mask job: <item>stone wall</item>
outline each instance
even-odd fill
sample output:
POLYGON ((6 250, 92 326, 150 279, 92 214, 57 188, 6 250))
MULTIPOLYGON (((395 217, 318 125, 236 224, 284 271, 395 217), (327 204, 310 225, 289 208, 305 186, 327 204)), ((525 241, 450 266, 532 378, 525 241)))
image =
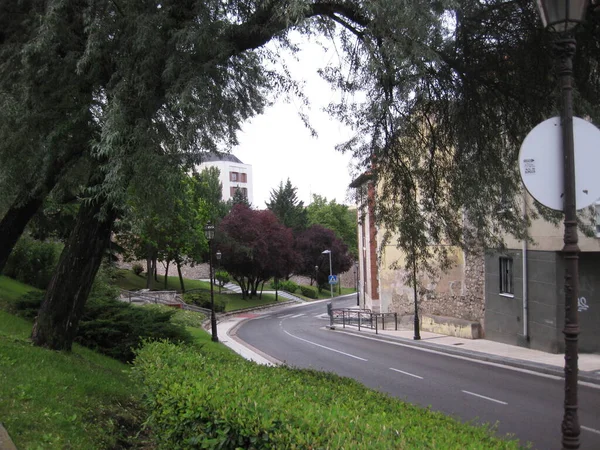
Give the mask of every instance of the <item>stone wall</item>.
MULTIPOLYGON (((436 275, 422 274, 419 277, 418 301, 420 314, 428 314, 432 315, 450 317, 483 323, 485 307, 484 296, 485 270, 483 253, 467 253, 456 249, 452 267, 444 272, 440 270, 436 275)), ((414 300, 413 287, 405 283, 407 273, 405 269, 385 270, 380 271, 382 279, 382 289, 381 294, 384 301, 384 312, 396 312, 402 315, 414 314, 414 300)))
MULTIPOLYGON (((183 277, 190 279, 209 279, 209 267, 208 263, 204 263, 191 266, 185 265, 181 268, 183 277)), ((352 267, 350 271, 340 274, 339 279, 343 288, 356 288, 356 283, 354 270, 352 267)), ((302 276, 293 276, 291 279, 298 284, 305 285, 310 285, 310 278, 302 276)), ((135 262, 127 262, 119 261, 118 265, 122 268, 130 269, 135 262)), ((160 261, 157 266, 157 271, 159 275, 165 275, 165 267, 160 261)), ((177 276, 177 269, 175 265, 171 264, 169 267, 169 276, 177 276)), ((138 261, 144 268, 144 273, 146 270, 146 261, 138 261)), ((264 289, 267 289, 266 284, 264 289)))

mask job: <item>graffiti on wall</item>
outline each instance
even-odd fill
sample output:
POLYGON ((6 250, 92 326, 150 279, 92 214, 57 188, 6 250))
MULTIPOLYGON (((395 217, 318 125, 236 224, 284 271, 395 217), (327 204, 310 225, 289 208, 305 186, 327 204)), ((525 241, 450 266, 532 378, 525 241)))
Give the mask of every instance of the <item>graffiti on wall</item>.
POLYGON ((586 311, 589 309, 589 305, 587 303, 587 299, 584 297, 579 297, 578 300, 578 311, 581 312, 586 311))

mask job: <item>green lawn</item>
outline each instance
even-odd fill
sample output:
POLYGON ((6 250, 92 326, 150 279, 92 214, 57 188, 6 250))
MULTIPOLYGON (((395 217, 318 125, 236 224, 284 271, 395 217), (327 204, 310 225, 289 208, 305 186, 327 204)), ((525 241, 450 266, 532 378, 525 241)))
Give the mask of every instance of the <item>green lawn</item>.
MULTIPOLYGON (((58 352, 32 346, 29 339, 32 323, 0 310, 0 418, 18 449, 65 448, 77 449, 94 448, 121 448, 136 441, 135 435, 140 428, 145 416, 142 412, 138 387, 128 378, 129 367, 75 344, 71 353, 58 352)), ((6 285, 5 280, 1 280, 2 288, 6 285)))
MULTIPOLYGON (((241 294, 231 293, 223 293, 219 294, 219 290, 218 286, 214 286, 214 295, 215 301, 222 300, 225 304, 225 311, 227 312, 271 304, 275 303, 275 294, 263 294, 262 297, 256 296, 250 299, 242 299, 241 294)), ((131 270, 119 269, 116 284, 121 288, 127 290, 135 290, 144 289, 146 285, 146 281, 145 277, 136 275, 131 270)), ((186 279, 184 277, 184 285, 187 292, 199 289, 207 295, 209 295, 210 289, 210 283, 202 281, 186 279)), ((168 277, 168 290, 175 290, 181 293, 180 286, 179 277, 168 277)), ((164 276, 158 276, 160 282, 153 285, 153 289, 162 290, 164 287, 164 276)), ((280 297, 279 301, 286 300, 280 297)))
POLYGON ((27 285, 15 280, 5 276, 0 276, 0 309, 6 310, 9 302, 13 301, 30 291, 38 289, 31 286, 27 285))
MULTIPOLYGON (((132 291, 144 289, 146 288, 146 275, 136 275, 132 270, 122 269, 117 270, 117 280, 116 284, 122 289, 132 291)), ((210 289, 210 283, 202 281, 184 278, 184 286, 186 290, 199 289, 199 288, 210 289)), ((169 276, 167 279, 167 286, 166 290, 174 290, 181 293, 181 286, 178 276, 169 276)), ((152 280, 151 290, 165 290, 164 283, 164 275, 160 275, 157 277, 159 281, 152 280)))

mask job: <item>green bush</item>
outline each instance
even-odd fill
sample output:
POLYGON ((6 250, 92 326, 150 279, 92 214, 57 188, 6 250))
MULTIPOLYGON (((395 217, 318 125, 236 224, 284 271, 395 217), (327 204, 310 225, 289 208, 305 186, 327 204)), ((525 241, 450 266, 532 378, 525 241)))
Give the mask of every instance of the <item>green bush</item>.
POLYGON ((50 281, 63 247, 62 243, 46 241, 39 241, 25 235, 17 242, 5 266, 3 273, 7 276, 40 289, 45 289, 50 281))
POLYGON ((135 275, 139 276, 143 273, 144 269, 141 263, 134 263, 132 266, 132 271, 133 271, 135 275))
MULTIPOLYGON (((183 298, 185 303, 189 304, 196 305, 203 308, 210 309, 211 305, 210 291, 206 292, 198 292, 188 293, 184 294, 183 298)), ((220 299, 216 298, 214 300, 214 308, 215 312, 224 312, 226 306, 225 302, 220 299)))
POLYGON ((230 274, 226 271, 224 270, 220 270, 215 272, 215 278, 218 282, 221 287, 230 282, 231 280, 230 274))
POLYGON ((162 311, 175 311, 170 320, 171 323, 177 325, 184 327, 189 327, 202 328, 203 321, 207 318, 202 313, 175 308, 162 304, 148 304, 143 306, 146 308, 162 311))
POLYGON ((176 342, 191 342, 191 335, 182 327, 171 323, 171 318, 175 314, 175 310, 162 311, 157 309, 147 309, 109 298, 91 298, 86 305, 79 326, 75 341, 87 347, 124 362, 131 362, 134 357, 134 351, 146 340, 166 339, 176 342))
POLYGON ((313 288, 308 286, 300 286, 301 293, 306 297, 313 299, 317 299, 318 297, 317 291, 313 288))
MULTIPOLYGON (((98 274, 80 320, 75 341, 96 351, 124 362, 132 362, 134 355, 134 349, 139 348, 143 340, 162 339, 167 339, 177 342, 191 342, 191 336, 184 328, 187 324, 177 325, 178 320, 172 318, 180 311, 173 309, 143 308, 116 300, 116 292, 114 287, 107 283, 108 274, 102 269, 98 274)), ((24 295, 15 301, 15 307, 18 315, 31 319, 35 318, 41 305, 44 293, 36 291, 24 295)))
POLYGON ((299 288, 298 284, 291 280, 276 280, 274 279, 270 281, 270 285, 271 289, 274 289, 286 291, 290 293, 295 293, 298 289, 299 288))
POLYGON ((150 413, 147 423, 157 440, 159 448, 174 449, 206 448, 298 449, 320 448, 369 449, 443 448, 448 449, 517 449, 517 441, 503 441, 493 436, 489 429, 465 424, 442 414, 408 404, 371 389, 353 380, 328 373, 290 368, 261 366, 238 358, 222 357, 213 353, 199 354, 196 348, 156 342, 147 345, 137 353, 132 372, 135 381, 143 388, 147 408, 150 413))

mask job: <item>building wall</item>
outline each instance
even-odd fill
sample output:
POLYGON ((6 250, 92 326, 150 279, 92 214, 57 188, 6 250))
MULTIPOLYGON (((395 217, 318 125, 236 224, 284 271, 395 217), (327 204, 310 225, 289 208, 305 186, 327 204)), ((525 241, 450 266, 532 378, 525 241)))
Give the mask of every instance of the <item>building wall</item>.
POLYGON ((503 253, 487 253, 486 258, 486 297, 485 326, 486 338, 514 345, 520 345, 543 351, 556 353, 560 351, 558 340, 562 324, 559 319, 559 287, 557 283, 560 261, 556 252, 529 250, 527 254, 527 264, 528 328, 529 340, 525 336, 523 302, 524 287, 523 282, 523 250, 510 250, 503 253), (513 273, 514 295, 500 294, 499 256, 509 256, 513 258, 513 273))
MULTIPOLYGON (((422 273, 418 274, 419 284, 417 293, 420 313, 433 315, 450 317, 483 323, 484 315, 484 259, 482 254, 466 253, 458 248, 454 250, 452 267, 446 271, 438 270, 435 275, 422 273)), ((405 267, 405 254, 393 245, 388 245, 381 256, 380 275, 380 288, 382 311, 387 312, 396 312, 402 315, 414 314, 414 288, 405 282, 407 274, 405 267)))
POLYGON ((358 211, 358 231, 359 267, 360 279, 359 283, 360 297, 360 305, 362 308, 369 309, 375 312, 381 312, 377 250, 379 244, 378 239, 377 228, 374 217, 374 199, 375 191, 370 182, 365 190, 365 195, 369 196, 366 201, 367 207, 358 211))
POLYGON ((211 161, 200 164, 200 168, 207 167, 217 167, 220 172, 219 180, 221 183, 223 188, 222 195, 224 201, 230 200, 233 196, 231 194, 231 188, 234 187, 247 188, 247 196, 248 200, 252 205, 253 201, 253 183, 252 166, 248 164, 242 164, 230 161, 211 161), (235 172, 241 174, 246 174, 246 182, 236 181, 230 181, 230 172, 235 172))

